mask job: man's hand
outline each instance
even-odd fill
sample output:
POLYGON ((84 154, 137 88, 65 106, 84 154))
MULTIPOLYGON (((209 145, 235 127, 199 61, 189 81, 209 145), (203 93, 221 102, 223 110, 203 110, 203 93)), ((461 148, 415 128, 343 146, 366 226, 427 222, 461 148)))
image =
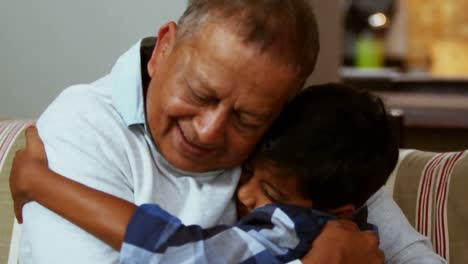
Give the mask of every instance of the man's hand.
POLYGON ((48 166, 44 147, 37 130, 35 126, 31 126, 26 129, 26 145, 25 149, 17 151, 14 159, 9 181, 11 194, 14 204, 14 209, 16 217, 19 223, 22 223, 22 208, 24 204, 31 200, 28 191, 30 185, 35 184, 33 180, 37 180, 35 176, 35 170, 40 166, 44 167, 48 166))
POLYGON ((301 260, 305 264, 319 264, 364 263, 369 263, 376 264, 384 263, 384 256, 382 251, 378 247, 378 240, 376 235, 370 231, 360 231, 356 225, 356 224, 348 220, 337 220, 335 221, 329 221, 323 229, 321 233, 313 243, 310 252, 301 260))

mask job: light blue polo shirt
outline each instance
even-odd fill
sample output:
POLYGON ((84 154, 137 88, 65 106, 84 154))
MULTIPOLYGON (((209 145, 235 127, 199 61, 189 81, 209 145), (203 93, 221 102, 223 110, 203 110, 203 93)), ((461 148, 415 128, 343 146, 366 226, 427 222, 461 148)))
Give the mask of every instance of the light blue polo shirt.
MULTIPOLYGON (((50 105, 37 122, 40 135, 44 142, 50 168, 58 173, 77 181, 132 202, 138 205, 145 203, 156 203, 171 213, 177 216, 186 224, 196 224, 205 227, 221 224, 233 224, 236 219, 235 206, 232 199, 240 173, 240 168, 204 173, 190 173, 174 168, 158 152, 145 128, 145 121, 140 64, 140 40, 117 60, 110 74, 93 83, 69 87, 50 105)), ((20 259, 24 263, 114 263, 118 261, 118 253, 102 242, 55 214, 36 203, 29 203, 24 208, 24 217, 23 240, 20 259)))

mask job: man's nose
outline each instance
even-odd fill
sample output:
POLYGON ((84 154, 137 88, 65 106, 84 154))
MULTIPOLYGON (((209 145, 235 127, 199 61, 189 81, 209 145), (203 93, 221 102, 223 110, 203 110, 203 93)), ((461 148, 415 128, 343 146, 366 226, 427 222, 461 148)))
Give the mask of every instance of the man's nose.
POLYGON ((194 118, 194 127, 197 137, 201 144, 209 146, 218 146, 223 144, 225 139, 225 135, 229 112, 229 111, 221 106, 217 106, 210 108, 204 109, 201 113, 194 118))

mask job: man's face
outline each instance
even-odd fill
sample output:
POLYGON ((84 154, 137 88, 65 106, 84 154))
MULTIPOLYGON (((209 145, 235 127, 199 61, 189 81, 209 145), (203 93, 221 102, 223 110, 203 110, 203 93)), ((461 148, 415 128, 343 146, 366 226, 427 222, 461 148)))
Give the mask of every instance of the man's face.
POLYGON ((299 191, 298 180, 294 175, 280 175, 282 172, 263 162, 255 162, 254 167, 248 164, 244 166, 241 178, 238 185, 236 194, 237 200, 237 204, 236 202, 238 218, 242 218, 255 208, 272 203, 280 203, 298 206, 308 207, 312 207, 313 203, 310 199, 303 197, 299 191))
POLYGON ((170 32, 163 36, 159 35, 160 47, 154 52, 148 67, 151 78, 146 101, 149 127, 153 137, 161 153, 171 164, 180 169, 195 172, 201 172, 234 167, 246 159, 259 139, 270 125, 288 99, 296 90, 299 85, 298 75, 285 65, 273 61, 267 53, 259 53, 256 48, 247 45, 226 25, 215 25, 209 24, 189 40, 176 45, 174 40, 163 39, 170 36, 170 32))

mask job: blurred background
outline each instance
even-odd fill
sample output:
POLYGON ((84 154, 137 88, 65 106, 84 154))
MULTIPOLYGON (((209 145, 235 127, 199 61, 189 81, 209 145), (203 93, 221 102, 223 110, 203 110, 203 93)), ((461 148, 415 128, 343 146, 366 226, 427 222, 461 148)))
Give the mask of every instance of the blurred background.
MULTIPOLYGON (((468 26, 468 0, 309 0, 314 6, 320 30, 321 51, 317 68, 307 84, 340 81, 365 89, 369 89, 382 96, 389 107, 396 116, 400 129, 402 147, 440 151, 468 149, 468 26)), ((136 3, 122 0, 76 1, 40 0, 11 1, 0 0, 0 119, 35 119, 62 90, 73 84, 92 82, 107 73, 119 56, 140 38, 156 34, 158 27, 170 20, 177 20, 186 6, 186 0, 166 1, 141 0, 136 3)))
POLYGON ((468 12, 468 0, 342 0, 340 4, 343 16, 343 34, 340 76, 342 81, 364 89, 369 89, 383 97, 387 105, 397 118, 397 122, 400 126, 401 147, 416 148, 434 151, 446 151, 468 149, 468 12))

